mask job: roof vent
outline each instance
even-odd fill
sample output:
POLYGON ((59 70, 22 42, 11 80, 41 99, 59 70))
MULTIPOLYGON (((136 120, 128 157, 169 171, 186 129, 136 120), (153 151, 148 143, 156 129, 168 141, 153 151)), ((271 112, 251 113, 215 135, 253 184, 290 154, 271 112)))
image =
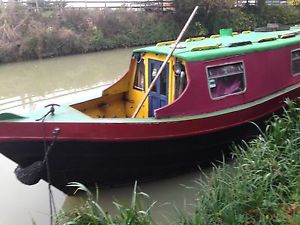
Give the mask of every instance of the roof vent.
POLYGON ((229 47, 235 47, 249 45, 253 43, 250 41, 241 41, 243 42, 239 42, 231 43, 227 46, 229 47))

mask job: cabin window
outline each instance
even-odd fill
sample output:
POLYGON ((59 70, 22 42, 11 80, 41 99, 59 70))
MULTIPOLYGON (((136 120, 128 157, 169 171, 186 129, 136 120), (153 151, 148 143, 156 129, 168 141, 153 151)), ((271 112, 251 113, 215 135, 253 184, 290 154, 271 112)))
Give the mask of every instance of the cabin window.
POLYGON ((293 51, 292 52, 292 75, 300 75, 300 49, 298 49, 293 51))
POLYGON ((134 85, 134 89, 140 90, 143 91, 145 90, 145 69, 144 60, 142 57, 137 63, 135 76, 134 85))
MULTIPOLYGON (((167 71, 166 66, 161 73, 159 78, 157 79, 160 80, 156 82, 152 89, 152 92, 158 92, 160 95, 167 96, 168 91, 167 88, 167 71), (159 86, 158 84, 159 82, 159 86), (157 89, 158 87, 158 91, 157 89)), ((159 70, 161 66, 162 65, 160 65, 156 63, 151 63, 150 65, 152 69, 151 76, 151 83, 154 80, 157 75, 159 70)))
POLYGON ((163 73, 160 77, 159 80, 160 78, 160 94, 166 96, 167 96, 167 76, 164 74, 166 74, 166 70, 164 68, 163 73))
POLYGON ((184 65, 178 62, 176 62, 174 66, 175 78, 175 85, 174 98, 176 99, 182 94, 186 87, 187 83, 187 79, 184 65))
POLYGON ((237 63, 227 64, 218 66, 208 67, 207 66, 208 82, 209 88, 211 96, 214 99, 222 98, 228 96, 237 94, 242 93, 245 91, 245 76, 244 65, 241 61, 237 63))

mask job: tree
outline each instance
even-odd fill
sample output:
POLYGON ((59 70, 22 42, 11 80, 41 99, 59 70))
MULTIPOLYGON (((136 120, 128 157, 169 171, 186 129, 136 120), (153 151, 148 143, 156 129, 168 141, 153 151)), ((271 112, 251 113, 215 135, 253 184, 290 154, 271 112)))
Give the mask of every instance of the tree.
POLYGON ((214 25, 213 21, 215 17, 219 13, 225 9, 228 9, 233 8, 236 3, 236 0, 182 0, 175 0, 174 3, 175 3, 176 13, 176 18, 179 22, 183 23, 188 17, 191 12, 192 12, 193 8, 197 5, 199 6, 198 12, 196 18, 198 25, 199 23, 203 25, 207 28, 209 32, 213 32, 214 30, 214 25))

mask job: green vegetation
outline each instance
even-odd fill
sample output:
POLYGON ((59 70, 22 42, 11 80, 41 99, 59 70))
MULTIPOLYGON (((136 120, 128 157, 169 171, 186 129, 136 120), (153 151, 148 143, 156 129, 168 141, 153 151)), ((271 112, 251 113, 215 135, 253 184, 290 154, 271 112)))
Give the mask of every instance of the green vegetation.
POLYGON ((200 5, 198 13, 186 36, 209 35, 207 34, 217 33, 220 28, 228 27, 232 27, 234 31, 250 30, 260 26, 264 26, 268 23, 272 23, 293 24, 300 23, 300 7, 290 5, 282 6, 269 6, 265 5, 265 1, 260 0, 258 6, 247 6, 240 8, 235 7, 236 0, 174 0, 176 11, 173 13, 132 11, 124 9, 115 10, 67 9, 60 10, 56 9, 36 11, 25 6, 11 2, 6 6, 0 6, 0 63, 73 54, 83 53, 103 50, 107 49, 140 45, 145 45, 157 42, 176 38, 182 26, 185 22, 195 5, 200 5))
POLYGON ((199 11, 195 20, 202 25, 202 31, 198 28, 194 31, 197 35, 198 32, 208 34, 217 33, 221 28, 230 27, 235 31, 252 30, 257 27, 266 26, 267 23, 294 24, 300 23, 300 9, 291 5, 271 6, 266 5, 265 0, 258 0, 257 6, 250 5, 246 5, 242 7, 234 7, 237 1, 233 0, 184 0, 186 1, 178 0, 174 0, 177 9, 176 16, 177 14, 176 21, 181 22, 185 20, 195 5, 199 5, 199 11))
POLYGON ((242 147, 235 147, 235 152, 236 162, 233 168, 229 165, 223 165, 217 168, 208 182, 203 182, 199 181, 199 193, 196 210, 194 216, 183 218, 183 224, 245 224, 250 225, 258 224, 281 225, 293 225, 300 224, 300 131, 300 109, 292 102, 288 102, 289 108, 282 117, 274 116, 271 124, 267 127, 266 132, 254 140, 242 147))
MULTIPOLYGON (((206 181, 198 180, 198 194, 195 198, 196 204, 194 212, 190 214, 183 213, 174 224, 187 225, 205 225, 209 224, 224 225, 300 225, 300 219, 300 111, 295 102, 287 101, 288 109, 284 113, 282 117, 274 116, 264 132, 257 138, 249 143, 245 143, 241 146, 234 147, 234 151, 235 161, 234 165, 222 164, 214 168, 213 174, 207 177, 206 181)), ((150 209, 154 206, 154 202, 149 206, 145 206, 138 204, 140 196, 148 196, 143 193, 137 193, 135 184, 131 205, 126 207, 117 203, 118 213, 114 218, 104 211, 93 198, 90 192, 84 188, 87 192, 89 197, 84 208, 62 215, 58 217, 57 224, 134 224, 142 225, 145 224, 156 224, 151 218, 150 209)))
POLYGON ((67 213, 62 213, 58 216, 56 224, 59 225, 98 225, 102 224, 109 225, 121 224, 128 225, 149 225, 154 224, 150 214, 150 209, 154 206, 155 202, 150 203, 152 204, 145 205, 145 199, 149 200, 149 196, 142 192, 137 192, 137 183, 135 183, 133 191, 130 205, 126 206, 116 202, 113 202, 117 209, 119 214, 114 217, 109 214, 103 210, 99 203, 99 194, 97 188, 95 196, 84 186, 81 184, 73 182, 68 186, 76 187, 78 191, 84 191, 87 195, 87 199, 83 207, 67 213))
POLYGON ((132 12, 121 9, 119 10, 100 10, 74 9, 43 11, 38 12, 34 11, 29 11, 25 6, 10 4, 5 8, 0 6, 0 62, 7 62, 38 58, 41 58, 96 51, 115 48, 154 43, 153 42, 175 38, 179 29, 177 25, 173 22, 169 23, 173 19, 171 14, 159 16, 156 14, 137 12, 132 12))

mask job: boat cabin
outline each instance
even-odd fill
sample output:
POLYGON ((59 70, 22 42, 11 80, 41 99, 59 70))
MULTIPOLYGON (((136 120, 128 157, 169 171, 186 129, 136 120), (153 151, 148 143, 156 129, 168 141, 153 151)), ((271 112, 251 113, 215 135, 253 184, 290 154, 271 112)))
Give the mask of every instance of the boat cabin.
MULTIPOLYGON (((254 32, 246 31, 238 34, 229 29, 222 29, 218 35, 213 35, 209 38, 201 37, 191 38, 179 43, 171 58, 166 65, 162 73, 138 113, 136 118, 168 118, 204 114, 252 103, 256 101, 263 101, 299 83, 300 79, 300 27, 293 27, 288 30, 267 32, 254 32)), ((72 107, 93 118, 131 118, 144 96, 175 41, 159 43, 155 46, 137 49, 133 53, 128 72, 119 80, 104 91, 102 97, 72 105, 72 107)))

